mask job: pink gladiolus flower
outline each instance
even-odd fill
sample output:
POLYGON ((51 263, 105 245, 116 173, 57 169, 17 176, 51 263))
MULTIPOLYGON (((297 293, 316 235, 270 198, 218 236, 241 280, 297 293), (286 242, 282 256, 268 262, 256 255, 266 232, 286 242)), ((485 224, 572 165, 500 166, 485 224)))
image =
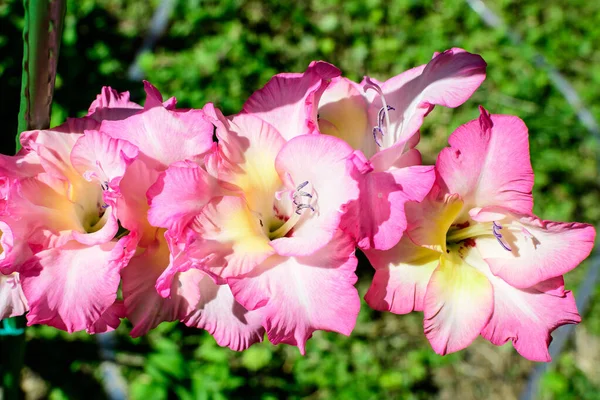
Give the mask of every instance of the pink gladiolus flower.
MULTIPOLYGON (((131 335, 135 337, 145 334, 162 322, 179 320, 192 327, 204 328, 211 333, 219 344, 237 350, 241 350, 262 339, 264 333, 258 313, 246 310, 235 301, 229 287, 197 269, 181 271, 171 274, 166 291, 157 292, 157 279, 162 276, 171 261, 176 263, 179 249, 160 226, 156 215, 152 213, 148 222, 147 190, 167 190, 172 197, 161 205, 166 212, 183 208, 191 203, 199 209, 218 193, 216 180, 207 174, 203 168, 205 154, 213 148, 213 126, 202 110, 170 110, 160 100, 141 112, 122 120, 114 121, 104 121, 98 131, 116 140, 127 140, 139 149, 140 155, 128 168, 121 183, 121 195, 117 201, 119 220, 137 246, 137 253, 121 272, 123 296, 122 312, 133 324, 131 335), (190 193, 201 193, 191 202, 186 197, 190 193), (198 176, 198 182, 193 181, 192 176, 198 176), (173 184, 171 178, 179 179, 173 184), (168 177, 162 176, 165 169, 168 177)), ((161 98, 159 93, 155 91, 155 98, 161 98)))
POLYGON ((119 195, 119 184, 125 169, 137 155, 137 148, 127 142, 110 138, 94 130, 101 118, 116 118, 124 113, 137 112, 129 102, 127 94, 119 94, 105 87, 87 117, 71 120, 55 129, 24 132, 21 136, 22 149, 15 157, 1 156, 0 167, 7 183, 3 203, 2 218, 9 229, 3 229, 3 238, 20 231, 18 243, 20 260, 14 259, 15 249, 4 243, 3 248, 11 254, 11 263, 2 263, 2 273, 18 271, 22 288, 29 305, 28 324, 42 323, 71 332, 91 328, 114 303, 119 283, 119 272, 131 255, 128 239, 115 240, 118 229, 116 201, 119 195), (111 114, 112 106, 117 107, 111 114))
POLYGON ((200 268, 208 273, 218 282, 227 282, 240 305, 259 316, 271 342, 297 345, 302 353, 307 339, 318 329, 332 330, 348 335, 354 327, 360 301, 354 286, 356 261, 353 241, 338 228, 347 203, 357 198, 358 188, 353 176, 352 149, 341 140, 329 136, 304 134, 294 135, 288 141, 272 126, 253 114, 240 114, 228 119, 210 105, 204 109, 217 127, 218 146, 206 159, 207 175, 201 167, 190 163, 172 165, 148 193, 151 203, 149 218, 152 223, 169 229, 167 236, 172 239, 172 248, 179 246, 181 251, 158 281, 158 289, 164 297, 173 291, 172 278, 175 274, 200 268), (207 197, 206 187, 214 185, 214 178, 219 179, 220 193, 214 197, 207 197), (185 190, 174 190, 187 181, 185 190))
POLYGON ((527 128, 518 117, 488 114, 482 107, 480 118, 458 128, 449 139, 450 147, 441 151, 436 164, 437 184, 424 202, 408 206, 409 228, 399 244, 388 251, 369 250, 366 254, 377 271, 365 299, 373 308, 401 314, 413 311, 423 311, 425 333, 437 354, 444 354, 465 348, 480 334, 497 346, 510 340, 521 355, 534 361, 550 361, 550 356, 547 349, 551 339, 550 332, 559 326, 580 321, 572 294, 565 290, 562 275, 574 268, 588 256, 593 246, 595 229, 587 224, 544 221, 532 214, 532 200, 533 173, 529 159, 527 128))
POLYGON ((366 157, 359 157, 356 161, 362 173, 360 198, 353 206, 360 210, 358 222, 352 220, 345 223, 346 230, 354 231, 360 248, 386 250, 397 244, 406 228, 405 203, 409 201, 421 201, 430 190, 435 178, 432 166, 422 166, 420 153, 414 148, 419 140, 418 131, 425 117, 436 104, 452 107, 457 107, 466 101, 485 79, 486 64, 480 56, 469 53, 461 49, 454 48, 441 53, 436 53, 430 63, 412 69, 381 83, 367 76, 360 85, 342 77, 334 77, 321 98, 318 107, 320 132, 345 139, 353 148, 361 151, 366 157))

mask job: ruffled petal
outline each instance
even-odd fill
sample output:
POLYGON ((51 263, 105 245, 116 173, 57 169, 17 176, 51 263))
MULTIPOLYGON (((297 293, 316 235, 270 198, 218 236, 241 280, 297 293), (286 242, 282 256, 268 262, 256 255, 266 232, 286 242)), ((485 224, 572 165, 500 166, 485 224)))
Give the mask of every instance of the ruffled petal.
POLYGON ((440 264, 433 273, 427 287, 424 303, 424 331, 435 352, 442 355, 463 349, 469 345, 479 334, 489 321, 493 311, 494 293, 492 286, 488 279, 479 271, 463 261, 460 257, 452 252, 440 258, 440 264))
POLYGON ((87 333, 93 334, 109 332, 114 330, 120 325, 121 319, 126 318, 126 313, 124 304, 122 300, 117 300, 108 308, 96 322, 87 329, 87 333))
POLYGON ((28 309, 28 304, 20 283, 19 274, 16 273, 7 275, 0 274, 0 320, 7 318, 23 315, 28 309))
POLYGON ((185 256, 194 264, 200 266, 214 275, 224 278, 239 276, 247 273, 275 252, 271 246, 260 224, 259 218, 250 211, 243 198, 231 196, 213 198, 204 208, 201 214, 193 220, 186 235, 189 243, 185 256))
POLYGON ((217 174, 219 179, 238 188, 240 193, 243 193, 249 207, 252 211, 267 219, 273 214, 273 206, 275 199, 275 192, 281 187, 282 183, 275 167, 275 160, 285 143, 283 137, 269 124, 252 115, 239 114, 230 121, 224 121, 227 125, 217 129, 217 134, 219 141, 219 153, 220 159, 217 174))
POLYGON ((153 107, 121 121, 103 121, 99 130, 113 138, 126 140, 137 147, 149 166, 165 170, 169 164, 179 161, 188 160, 201 162, 205 153, 212 148, 213 125, 208 121, 201 110, 192 110, 185 112, 178 112, 170 111, 162 107, 153 107))
POLYGON ((283 257, 276 255, 269 258, 249 274, 243 277, 227 279, 237 301, 247 309, 252 310, 258 309, 263 312, 263 325, 266 329, 270 341, 275 344, 285 343, 297 346, 303 355, 305 351, 305 344, 315 330, 327 330, 349 335, 354 328, 360 305, 358 294, 353 285, 358 280, 354 273, 357 263, 354 253, 354 242, 345 234, 340 232, 327 245, 315 254, 305 257, 283 257))
POLYGON ((183 321, 187 326, 205 329, 212 335, 220 346, 226 346, 236 351, 244 350, 254 343, 262 341, 265 331, 261 324, 262 320, 262 310, 248 311, 241 306, 234 298, 228 285, 217 285, 208 275, 204 275, 199 282, 200 299, 194 311, 186 317, 183 321))
MULTIPOLYGON (((304 135, 290 140, 279 153, 276 160, 276 168, 287 189, 292 193, 304 182, 309 182, 304 190, 314 191, 310 199, 313 209, 301 209, 299 221, 294 225, 292 233, 272 241, 271 244, 279 255, 308 255, 323 247, 334 235, 339 226, 342 217, 348 209, 351 202, 358 199, 359 192, 358 183, 351 158, 353 150, 348 144, 337 138, 325 135, 304 135)), ((286 198, 290 218, 296 218, 297 214, 292 207, 293 198, 286 198)))
POLYGON ((24 293, 29 301, 30 311, 27 317, 28 325, 44 324, 71 332, 86 329, 96 322, 115 301, 120 279, 119 272, 131 256, 133 249, 128 248, 128 239, 124 238, 117 242, 110 242, 102 245, 86 246, 72 241, 61 247, 44 250, 36 255, 37 260, 29 266, 21 268, 21 279, 24 293))
POLYGON ((204 275, 201 271, 191 270, 182 274, 176 274, 172 282, 169 299, 161 297, 155 288, 156 280, 169 264, 169 251, 166 241, 160 237, 141 253, 132 258, 127 267, 121 271, 123 298, 127 318, 133 323, 133 328, 130 333, 132 337, 140 337, 164 321, 172 321, 184 319, 187 315, 193 312, 200 297, 198 285, 204 275))
POLYGON ((287 140, 300 135, 318 132, 317 112, 319 101, 330 80, 340 75, 340 70, 330 64, 320 61, 313 61, 304 73, 284 73, 276 75, 261 89, 252 94, 243 106, 243 112, 253 114, 275 127, 283 136, 287 140))
MULTIPOLYGON (((389 112, 390 120, 390 131, 394 133, 387 132, 383 139, 383 148, 391 147, 395 142, 405 140, 417 132, 422 124, 424 117, 433 109, 434 105, 442 105, 446 107, 457 107, 466 101, 480 85, 485 78, 486 64, 481 57, 457 48, 452 48, 442 53, 436 54, 427 65, 414 68, 386 81, 381 88, 389 105, 395 109, 389 112)), ((377 115, 382 105, 381 99, 376 96, 370 109, 370 118, 372 125, 376 126, 377 115)))
POLYGON ((364 175, 361 180, 359 204, 360 216, 360 231, 358 239, 358 246, 362 249, 370 249, 387 250, 398 243, 407 227, 407 219, 405 213, 405 204, 409 201, 421 202, 429 192, 435 180, 434 166, 412 166, 404 168, 393 169, 388 172, 374 172, 364 175))
POLYGON ((101 184, 106 183, 113 191, 118 191, 118 186, 124 174, 126 169, 138 155, 138 148, 125 140, 115 139, 105 134, 95 131, 87 131, 85 135, 79 138, 75 144, 70 155, 71 164, 87 181, 95 181, 101 184))
POLYGON ((148 217, 150 223, 154 226, 168 228, 175 235, 180 234, 185 226, 197 215, 211 198, 222 194, 217 181, 198 165, 190 162, 182 162, 173 164, 159 176, 156 182, 147 192, 149 206, 148 217))
POLYGON ((526 214, 531 214, 533 205, 532 190, 534 177, 529 156, 528 134, 526 125, 517 117, 505 115, 490 115, 482 107, 480 118, 459 127, 451 136, 449 140, 451 147, 443 149, 438 157, 436 166, 442 183, 450 193, 457 193, 464 199, 466 210, 476 207, 499 205, 526 214))
POLYGON ((386 251, 371 250, 365 251, 365 254, 376 271, 372 282, 364 299, 371 308, 381 311, 390 311, 396 314, 405 314, 415 311, 423 311, 426 289, 432 274, 439 264, 440 253, 414 245, 408 237, 404 237, 395 247, 386 251))
POLYGON ((513 287, 500 278, 493 275, 489 268, 477 251, 470 251, 465 260, 482 272, 491 283, 494 289, 494 311, 490 320, 480 334, 495 345, 502 345, 511 339, 515 348, 522 356, 534 361, 551 361, 548 347, 552 339, 551 332, 558 327, 567 324, 579 323, 581 319, 578 313, 575 301, 571 292, 564 290, 564 282, 562 277, 556 277, 539 283, 529 288, 521 289, 513 287))
POLYGON ((108 120, 119 120, 124 119, 142 110, 142 106, 130 101, 130 94, 128 91, 119 93, 119 92, 109 87, 104 86, 94 102, 89 107, 87 116, 97 121, 108 120))
MULTIPOLYGON (((506 214, 507 219, 502 219, 497 222, 501 227, 502 240, 511 251, 506 250, 493 235, 476 238, 477 248, 489 266, 494 275, 498 276, 511 285, 520 288, 528 288, 536 284, 554 277, 560 276, 573 269, 583 261, 590 253, 594 245, 595 231, 593 226, 581 223, 565 223, 541 220, 535 217, 521 216, 513 214, 506 214)), ((485 214, 487 209, 483 209, 475 218, 485 214)))

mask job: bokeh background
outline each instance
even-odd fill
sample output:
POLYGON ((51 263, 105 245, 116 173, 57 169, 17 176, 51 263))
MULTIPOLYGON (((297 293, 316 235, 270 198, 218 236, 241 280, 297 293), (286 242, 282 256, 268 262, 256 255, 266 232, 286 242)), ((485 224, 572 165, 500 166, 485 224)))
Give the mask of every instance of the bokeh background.
MULTIPOLYGON (((488 0, 486 4, 506 22, 505 28, 490 29, 466 1, 404 0, 313 0, 281 2, 277 0, 178 0, 156 45, 138 60, 141 73, 167 96, 177 96, 179 106, 199 108, 211 100, 227 114, 238 112, 245 99, 278 71, 303 71, 311 60, 322 59, 338 65, 346 76, 359 81, 365 73, 382 80, 428 61, 434 52, 457 46, 482 55, 489 65, 487 79, 471 99, 457 110, 436 108, 425 121, 420 148, 426 163, 432 163, 454 128, 478 116, 479 103, 492 112, 519 115, 529 127, 532 162, 535 173, 535 212, 546 219, 600 223, 600 192, 597 142, 550 79, 549 71, 539 66, 539 54, 569 80, 596 120, 600 119, 600 2, 584 0, 488 0)), ((167 322, 143 338, 130 339, 128 322, 123 324, 112 338, 115 354, 101 353, 98 338, 81 333, 70 335, 49 327, 31 327, 26 330, 27 346, 22 384, 27 399, 107 399, 103 384, 110 367, 118 366, 122 382, 132 399, 385 399, 518 399, 535 364, 521 358, 509 344, 498 348, 480 338, 465 351, 443 357, 434 354, 422 332, 422 313, 401 316, 371 311, 364 302, 352 337, 318 331, 307 345, 307 356, 301 356, 295 347, 261 343, 240 354, 218 346, 208 333, 167 322)), ((143 101, 142 81, 128 79, 128 72, 150 29, 159 0, 69 0, 52 114, 52 126, 61 123, 68 116, 82 116, 103 85, 131 91, 133 100, 143 101)), ((568 345, 541 379, 539 399, 600 399, 600 285, 596 285, 592 300, 568 345)), ((3 148, 11 152, 17 122, 22 46, 23 9, 21 0, 0 0, 0 116, 3 148)), ((566 276, 567 287, 576 292, 591 265, 588 261, 566 276)), ((374 272, 363 259, 358 268, 360 295, 364 295, 374 272)))

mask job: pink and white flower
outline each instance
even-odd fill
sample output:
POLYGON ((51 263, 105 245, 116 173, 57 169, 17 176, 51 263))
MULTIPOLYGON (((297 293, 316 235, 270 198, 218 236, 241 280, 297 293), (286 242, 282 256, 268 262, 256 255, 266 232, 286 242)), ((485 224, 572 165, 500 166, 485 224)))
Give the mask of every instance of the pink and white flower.
POLYGON ((373 308, 402 314, 412 311, 423 311, 425 333, 437 354, 444 354, 465 348, 480 334, 498 346, 510 340, 521 355, 534 361, 549 361, 550 357, 547 349, 551 339, 550 332, 559 326, 580 321, 572 294, 565 290, 562 275, 574 268, 588 256, 593 246, 595 229, 587 224, 544 221, 532 214, 532 200, 533 173, 529 159, 527 127, 516 116, 490 115, 482 107, 480 118, 458 128, 449 139, 450 147, 441 151, 436 164, 437 178, 435 187, 421 204, 410 203, 407 209, 409 224, 407 235, 390 251, 371 250, 366 253, 377 273, 365 298, 373 308))
POLYGON ((320 131, 343 139, 365 155, 357 157, 356 161, 362 173, 360 198, 353 206, 360 210, 358 221, 350 220, 345 223, 346 230, 353 231, 361 248, 386 250, 397 244, 406 228, 405 205, 407 201, 421 201, 430 190, 435 178, 432 166, 422 166, 420 153, 414 148, 419 140, 418 132, 424 118, 436 104, 448 107, 457 107, 466 101, 485 79, 486 64, 481 57, 456 48, 440 53, 436 53, 430 63, 409 70, 382 83, 366 76, 360 85, 342 77, 334 77, 321 98, 318 107, 320 131))
POLYGON ((354 287, 356 262, 353 240, 338 228, 348 203, 358 197, 357 183, 353 177, 352 149, 344 142, 331 136, 307 134, 291 135, 288 141, 271 125, 253 114, 243 113, 228 119, 210 105, 204 108, 217 128, 218 146, 206 159, 207 176, 199 165, 177 164, 171 166, 148 193, 151 205, 149 215, 152 222, 168 229, 173 245, 182 248, 158 282, 158 289, 164 297, 173 291, 172 276, 199 268, 211 275, 215 281, 229 284, 236 300, 245 308, 260 315, 260 321, 272 342, 297 345, 303 354, 306 341, 316 329, 332 330, 348 335, 354 327, 360 301, 354 287), (219 180, 220 194, 208 199, 205 187, 214 186, 214 178, 219 180), (187 190, 178 192, 168 190, 188 181, 187 190))

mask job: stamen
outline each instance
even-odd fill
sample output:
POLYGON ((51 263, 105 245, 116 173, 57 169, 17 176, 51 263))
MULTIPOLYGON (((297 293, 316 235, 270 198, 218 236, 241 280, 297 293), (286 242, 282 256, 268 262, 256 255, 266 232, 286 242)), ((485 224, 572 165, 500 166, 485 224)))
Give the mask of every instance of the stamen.
POLYGON ((389 135, 390 131, 390 127, 389 110, 395 110, 395 108, 388 105, 385 99, 383 92, 379 86, 375 83, 368 77, 365 77, 366 83, 364 86, 364 90, 365 92, 370 89, 376 91, 379 95, 384 106, 379 110, 378 115, 378 125, 373 128, 373 135, 376 143, 379 147, 383 147, 382 146, 378 139, 378 132, 384 137, 384 132, 382 126, 385 118, 386 131, 389 135))
POLYGON ((102 183, 101 182, 101 186, 102 190, 107 191, 109 188, 108 182, 106 181, 102 183))
POLYGON ((309 182, 306 181, 298 185, 296 189, 292 195, 292 199, 293 203, 296 207, 295 213, 300 215, 302 210, 309 208, 314 212, 314 208, 309 204, 304 203, 298 200, 302 200, 302 197, 306 197, 312 200, 313 194, 300 190, 307 186, 309 182))
POLYGON ((493 222, 492 231, 494 235, 499 243, 504 249, 508 251, 512 251, 512 250, 508 245, 502 241, 503 235, 498 231, 504 228, 499 224, 497 224, 494 220, 493 222))

